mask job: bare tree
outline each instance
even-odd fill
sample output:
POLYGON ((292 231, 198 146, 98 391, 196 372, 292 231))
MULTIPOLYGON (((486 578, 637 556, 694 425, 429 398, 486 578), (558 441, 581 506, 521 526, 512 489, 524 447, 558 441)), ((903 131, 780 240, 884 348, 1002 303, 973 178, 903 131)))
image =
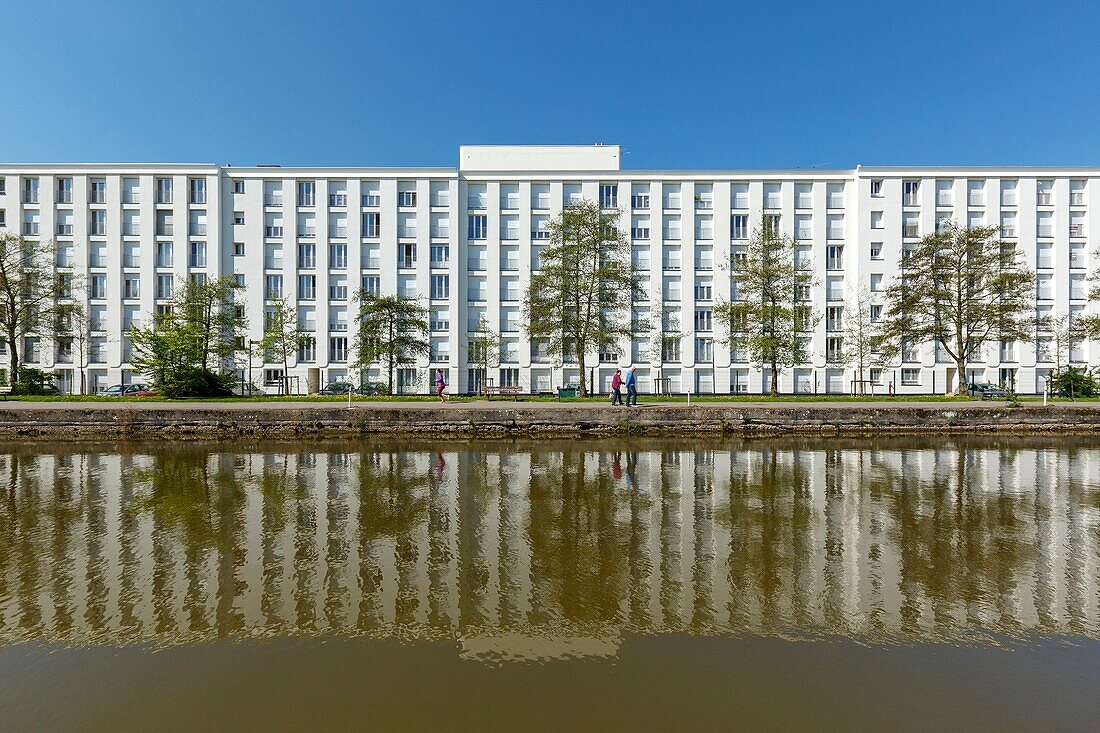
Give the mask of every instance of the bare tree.
POLYGON ((51 241, 41 241, 10 233, 2 233, 0 237, 0 337, 8 347, 11 382, 17 381, 22 366, 21 349, 24 339, 31 336, 52 340, 55 333, 59 315, 68 307, 65 301, 74 286, 71 274, 57 272, 55 268, 55 244, 51 241))

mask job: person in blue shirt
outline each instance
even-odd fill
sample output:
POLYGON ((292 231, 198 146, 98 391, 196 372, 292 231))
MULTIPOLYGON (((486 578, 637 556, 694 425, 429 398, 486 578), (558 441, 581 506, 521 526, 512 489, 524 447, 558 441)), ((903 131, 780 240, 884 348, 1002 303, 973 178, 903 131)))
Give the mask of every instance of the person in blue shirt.
POLYGON ((631 366, 624 381, 627 391, 626 405, 629 407, 633 406, 637 406, 637 381, 635 373, 635 367, 631 366))

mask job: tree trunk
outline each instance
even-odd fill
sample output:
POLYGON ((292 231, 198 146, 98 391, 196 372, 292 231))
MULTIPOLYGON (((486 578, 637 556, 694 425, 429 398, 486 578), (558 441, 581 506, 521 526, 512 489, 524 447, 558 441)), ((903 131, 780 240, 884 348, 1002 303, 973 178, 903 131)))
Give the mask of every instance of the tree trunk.
POLYGON ((588 397, 587 386, 587 382, 585 369, 584 352, 580 351, 578 358, 580 378, 579 381, 580 397, 588 397))
POLYGON ((778 396, 778 365, 773 361, 771 365, 771 372, 772 376, 771 380, 770 391, 770 396, 778 396))
POLYGON ((20 366, 20 359, 17 346, 17 339, 14 331, 9 331, 8 338, 8 347, 10 355, 9 364, 10 362, 9 386, 14 386, 17 380, 20 366))
POLYGON ((394 389, 394 375, 395 359, 393 353, 389 354, 387 359, 388 375, 388 384, 389 392, 392 397, 395 394, 394 389))
POLYGON ((960 356, 956 361, 958 385, 955 391, 955 396, 963 396, 968 394, 967 389, 965 362, 965 358, 960 356))

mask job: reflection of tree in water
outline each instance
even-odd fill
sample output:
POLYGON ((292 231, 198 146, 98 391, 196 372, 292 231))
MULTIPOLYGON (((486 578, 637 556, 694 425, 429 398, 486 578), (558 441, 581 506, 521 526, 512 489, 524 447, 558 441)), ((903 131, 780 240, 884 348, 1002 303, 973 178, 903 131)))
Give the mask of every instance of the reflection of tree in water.
POLYGON ((208 590, 203 577, 203 564, 211 550, 219 557, 218 598, 215 619, 219 633, 229 633, 243 626, 243 617, 234 602, 244 586, 237 572, 244 560, 243 538, 245 493, 230 459, 224 462, 200 449, 181 449, 153 454, 150 467, 133 467, 122 479, 133 495, 123 509, 126 521, 147 513, 152 518, 154 563, 153 592, 159 632, 174 630, 176 624, 172 604, 173 548, 182 547, 187 585, 183 604, 188 613, 190 631, 204 631, 212 625, 207 617, 208 590))
POLYGON ((935 627, 945 630, 953 628, 964 618, 973 627, 991 620, 982 616, 983 611, 995 611, 999 628, 1010 633, 1018 623, 1017 580, 1035 557, 1036 536, 1032 536, 1024 520, 1029 516, 1034 498, 1022 492, 1006 492, 1004 486, 990 486, 979 453, 971 451, 940 451, 934 479, 915 465, 912 456, 902 454, 900 464, 876 463, 868 483, 882 496, 891 519, 887 534, 898 557, 902 601, 901 622, 906 632, 918 632, 925 603, 930 607, 935 627))
POLYGON ((731 462, 729 505, 715 513, 716 520, 728 526, 730 549, 728 564, 728 580, 730 588, 729 623, 735 630, 753 626, 754 614, 759 614, 759 624, 772 632, 781 627, 785 610, 791 610, 796 618, 808 618, 812 602, 807 596, 806 579, 810 571, 809 562, 813 539, 812 524, 812 494, 807 473, 797 454, 763 451, 739 454, 740 461, 731 462))
POLYGON ((626 597, 630 543, 629 492, 613 478, 610 465, 605 465, 608 456, 594 457, 582 451, 562 452, 560 471, 541 472, 537 481, 532 480, 530 534, 533 575, 537 574, 549 597, 541 599, 544 604, 553 604, 565 620, 577 623, 619 621, 619 604, 626 597), (588 467, 593 460, 596 464, 588 476, 588 467))
MULTIPOLYGON (((416 550, 410 535, 427 512, 427 500, 423 494, 429 482, 428 474, 416 471, 413 454, 394 451, 387 453, 363 453, 359 462, 359 499, 360 579, 362 594, 359 612, 359 626, 366 628, 378 626, 383 622, 383 609, 381 604, 382 574, 380 559, 381 546, 386 540, 395 541, 399 574, 408 574, 408 563, 415 564, 416 550)), ((399 591, 403 596, 401 603, 408 603, 407 593, 399 591)), ((402 608, 399 613, 403 618, 407 617, 407 610, 402 608)))

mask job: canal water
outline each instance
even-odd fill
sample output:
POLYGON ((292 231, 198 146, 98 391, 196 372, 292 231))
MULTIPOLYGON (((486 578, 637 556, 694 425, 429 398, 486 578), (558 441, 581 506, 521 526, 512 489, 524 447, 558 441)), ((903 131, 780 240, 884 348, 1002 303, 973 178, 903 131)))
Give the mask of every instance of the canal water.
POLYGON ((702 727, 761 730, 1096 729, 1100 703, 1100 445, 1090 439, 1005 439, 499 441, 2 445, 0 458, 0 730, 33 730, 510 729, 679 730, 702 727))

